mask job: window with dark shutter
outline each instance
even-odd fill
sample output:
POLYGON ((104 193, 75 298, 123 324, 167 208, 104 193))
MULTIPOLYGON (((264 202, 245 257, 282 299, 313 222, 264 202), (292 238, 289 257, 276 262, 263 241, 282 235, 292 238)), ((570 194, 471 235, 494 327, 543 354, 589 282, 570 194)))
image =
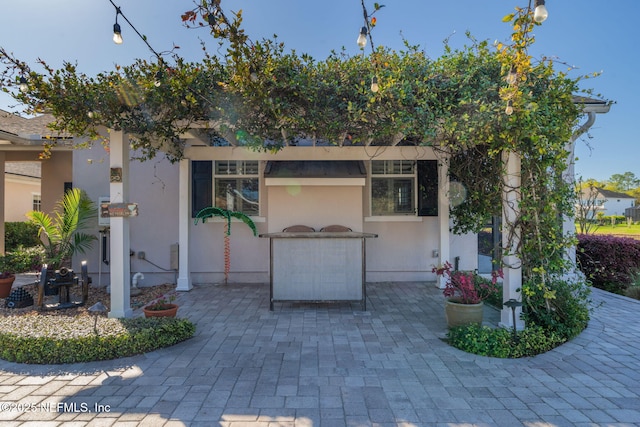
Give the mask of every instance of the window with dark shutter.
POLYGON ((213 174, 212 161, 192 161, 192 214, 191 212, 192 219, 202 209, 206 207, 212 206, 212 186, 213 174))
POLYGON ((438 216, 438 167, 437 160, 422 160, 417 162, 418 188, 418 216, 438 216))

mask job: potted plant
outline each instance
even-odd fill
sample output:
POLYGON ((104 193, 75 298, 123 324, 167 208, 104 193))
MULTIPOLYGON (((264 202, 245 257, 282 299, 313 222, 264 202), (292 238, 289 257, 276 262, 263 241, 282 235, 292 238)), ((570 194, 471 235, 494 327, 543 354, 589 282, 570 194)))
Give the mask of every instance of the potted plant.
POLYGON ((163 296, 144 307, 143 306, 143 311, 146 317, 175 317, 178 309, 178 305, 173 303, 175 299, 175 295, 167 296, 163 296))
POLYGON ((445 313, 448 326, 452 327, 470 324, 481 324, 483 319, 484 301, 499 289, 496 285, 498 278, 503 276, 501 270, 492 272, 492 278, 490 281, 482 280, 476 280, 477 275, 473 272, 468 272, 452 270, 452 266, 448 261, 442 266, 433 268, 432 272, 447 279, 443 293, 446 298, 445 305, 445 313))
POLYGON ((12 287, 13 283, 15 280, 15 274, 4 271, 0 271, 0 298, 7 298, 10 294, 12 287))

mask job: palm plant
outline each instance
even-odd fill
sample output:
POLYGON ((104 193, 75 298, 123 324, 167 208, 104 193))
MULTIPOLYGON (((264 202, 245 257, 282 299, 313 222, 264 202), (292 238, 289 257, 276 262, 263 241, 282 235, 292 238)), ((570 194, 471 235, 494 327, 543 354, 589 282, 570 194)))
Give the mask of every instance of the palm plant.
POLYGON ((199 219, 204 223, 206 219, 216 216, 225 218, 227 223, 224 239, 224 276, 225 286, 228 282, 228 278, 230 269, 230 239, 232 218, 238 219, 245 223, 252 231, 254 236, 258 235, 255 223, 248 216, 241 212, 229 210, 213 206, 201 209, 196 215, 195 224, 197 224, 199 219))
POLYGON ((76 253, 83 253, 91 247, 93 241, 97 240, 96 236, 80 231, 88 227, 91 220, 95 219, 97 211, 93 202, 83 191, 76 187, 67 191, 61 200, 57 203, 54 211, 51 215, 40 211, 31 211, 26 214, 30 221, 38 227, 38 233, 45 250, 45 261, 50 271, 54 271, 70 261, 71 257, 76 253))

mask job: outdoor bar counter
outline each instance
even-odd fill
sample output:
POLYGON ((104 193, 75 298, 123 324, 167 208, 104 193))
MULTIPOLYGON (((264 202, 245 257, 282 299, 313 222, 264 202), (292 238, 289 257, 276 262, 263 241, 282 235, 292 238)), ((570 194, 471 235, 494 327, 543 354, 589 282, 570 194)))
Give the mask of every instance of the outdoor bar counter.
POLYGON ((363 310, 366 310, 366 295, 365 274, 366 270, 365 239, 378 237, 376 234, 347 231, 348 232, 282 232, 263 234, 259 237, 270 238, 270 311, 275 302, 346 302, 360 301, 363 310))

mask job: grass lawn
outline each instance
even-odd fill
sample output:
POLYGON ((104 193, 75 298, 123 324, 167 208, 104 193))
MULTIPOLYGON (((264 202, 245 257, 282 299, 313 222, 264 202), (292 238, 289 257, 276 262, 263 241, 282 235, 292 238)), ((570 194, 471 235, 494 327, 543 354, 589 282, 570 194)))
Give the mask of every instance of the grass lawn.
MULTIPOLYGON (((633 224, 629 226, 625 224, 619 224, 615 226, 607 225, 601 225, 596 228, 591 230, 590 233, 595 234, 605 234, 612 235, 625 236, 637 238, 640 238, 640 224, 633 224)), ((579 232, 579 229, 576 224, 576 231, 579 232)))

